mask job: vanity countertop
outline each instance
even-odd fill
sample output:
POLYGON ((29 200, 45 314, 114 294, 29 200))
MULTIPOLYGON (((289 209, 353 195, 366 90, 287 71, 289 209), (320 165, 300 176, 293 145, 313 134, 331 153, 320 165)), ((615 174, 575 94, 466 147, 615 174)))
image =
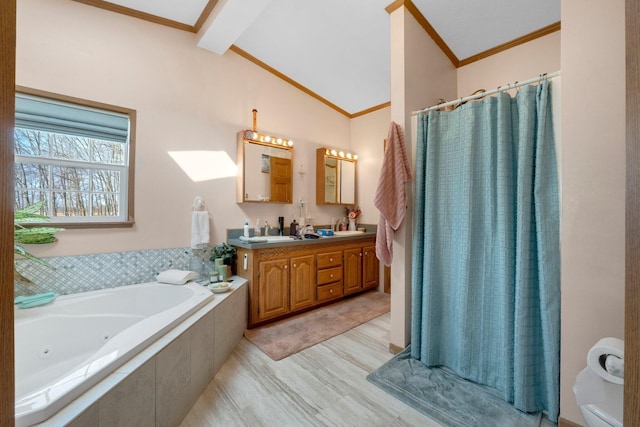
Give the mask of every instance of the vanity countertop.
POLYGON ((237 238, 231 238, 226 242, 230 245, 247 249, 258 249, 293 246, 315 244, 324 244, 334 242, 338 243, 374 237, 376 236, 376 231, 366 231, 361 233, 339 236, 321 237, 317 239, 291 239, 280 241, 255 243, 243 241, 237 238))

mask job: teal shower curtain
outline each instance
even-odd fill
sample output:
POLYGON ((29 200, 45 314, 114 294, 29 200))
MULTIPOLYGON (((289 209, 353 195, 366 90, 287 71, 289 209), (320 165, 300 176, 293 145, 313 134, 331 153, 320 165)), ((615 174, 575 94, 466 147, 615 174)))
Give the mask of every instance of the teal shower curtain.
POLYGON ((463 378, 493 387, 518 409, 527 412, 547 411, 550 419, 557 422, 559 411, 560 309, 559 204, 557 172, 552 123, 550 85, 546 80, 537 85, 522 87, 514 98, 504 92, 490 98, 466 104, 452 111, 421 114, 418 123, 414 228, 416 236, 413 243, 411 356, 429 366, 445 366, 463 378))

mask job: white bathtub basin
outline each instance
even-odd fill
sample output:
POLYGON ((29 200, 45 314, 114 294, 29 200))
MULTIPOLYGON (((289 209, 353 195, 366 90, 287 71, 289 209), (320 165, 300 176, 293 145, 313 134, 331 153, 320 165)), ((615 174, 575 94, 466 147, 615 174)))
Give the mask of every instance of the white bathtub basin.
POLYGON ((16 398, 15 405, 15 423, 17 427, 28 426, 45 420, 112 372, 207 303, 213 298, 211 291, 195 283, 178 286, 152 282, 62 296, 49 305, 22 310, 14 309, 16 398))

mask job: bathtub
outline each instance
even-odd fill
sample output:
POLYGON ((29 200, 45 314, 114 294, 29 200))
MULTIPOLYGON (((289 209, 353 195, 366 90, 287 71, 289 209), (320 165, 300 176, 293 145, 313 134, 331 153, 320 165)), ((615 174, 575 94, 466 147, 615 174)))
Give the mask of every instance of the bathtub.
POLYGON ((210 301, 213 297, 211 291, 195 283, 179 286, 162 284, 153 282, 58 297, 53 303, 41 307, 15 310, 15 357, 16 397, 15 410, 16 426, 28 426, 45 420, 79 396, 210 301))

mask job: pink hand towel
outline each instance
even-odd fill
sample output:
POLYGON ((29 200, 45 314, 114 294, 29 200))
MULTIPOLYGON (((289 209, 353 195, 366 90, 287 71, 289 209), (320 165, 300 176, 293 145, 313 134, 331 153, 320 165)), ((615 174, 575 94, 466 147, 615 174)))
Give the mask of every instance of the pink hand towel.
POLYGON ((393 254, 392 250, 394 234, 403 221, 406 209, 406 200, 405 183, 413 179, 407 155, 402 129, 393 121, 390 127, 380 175, 374 202, 376 207, 380 212, 380 221, 377 229, 376 252, 378 259, 386 265, 391 265, 393 254))

